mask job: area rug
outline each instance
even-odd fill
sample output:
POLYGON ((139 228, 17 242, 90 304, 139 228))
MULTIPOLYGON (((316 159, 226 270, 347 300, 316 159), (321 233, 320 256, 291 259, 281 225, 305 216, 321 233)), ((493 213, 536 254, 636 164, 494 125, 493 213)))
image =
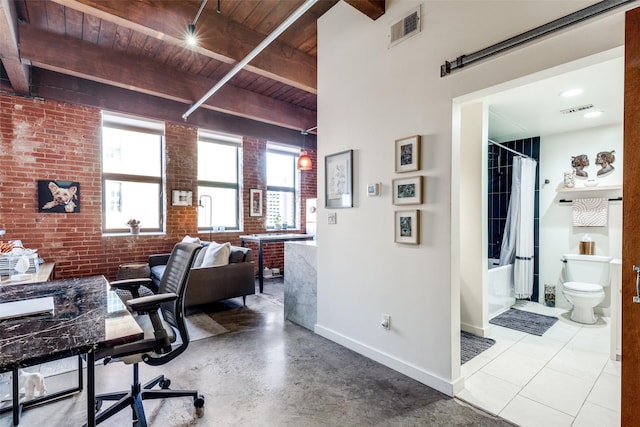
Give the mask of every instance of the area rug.
POLYGON ((558 321, 558 317, 549 316, 530 312, 511 308, 509 310, 490 320, 489 323, 527 333, 534 335, 541 336, 552 326, 558 321))
POLYGON ((229 331, 205 313, 201 311, 194 311, 188 310, 185 321, 190 338, 190 341, 195 341, 223 334, 229 332, 229 331))
POLYGON ((461 365, 472 359, 495 344, 495 340, 488 338, 478 336, 462 331, 461 332, 461 365))

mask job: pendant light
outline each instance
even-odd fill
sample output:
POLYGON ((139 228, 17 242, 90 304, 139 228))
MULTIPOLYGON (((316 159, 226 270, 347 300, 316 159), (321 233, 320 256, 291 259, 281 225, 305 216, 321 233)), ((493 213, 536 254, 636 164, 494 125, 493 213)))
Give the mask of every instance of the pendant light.
POLYGON ((297 169, 302 171, 311 170, 312 168, 312 162, 305 149, 306 136, 308 132, 304 130, 300 132, 303 136, 303 148, 300 153, 297 163, 297 169))

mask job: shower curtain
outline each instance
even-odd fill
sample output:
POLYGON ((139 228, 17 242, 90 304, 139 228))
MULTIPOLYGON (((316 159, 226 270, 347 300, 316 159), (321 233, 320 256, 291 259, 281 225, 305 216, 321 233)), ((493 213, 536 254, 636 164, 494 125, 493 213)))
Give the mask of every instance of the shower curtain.
POLYGON ((533 292, 534 258, 534 220, 535 198, 535 180, 537 163, 534 159, 519 157, 513 158, 512 173, 512 186, 507 218, 503 235, 500 259, 500 265, 505 265, 513 263, 515 293, 515 297, 519 299, 530 298, 533 292))

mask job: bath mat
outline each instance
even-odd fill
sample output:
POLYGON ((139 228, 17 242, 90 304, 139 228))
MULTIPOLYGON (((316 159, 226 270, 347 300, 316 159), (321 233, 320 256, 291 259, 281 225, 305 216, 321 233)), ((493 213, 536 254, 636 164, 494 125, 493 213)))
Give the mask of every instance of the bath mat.
POLYGON ((541 336, 552 326, 558 321, 557 317, 549 316, 511 308, 511 309, 490 320, 489 323, 527 333, 534 335, 541 336))
POLYGON ((462 331, 461 332, 461 364, 463 364, 475 357, 495 344, 495 340, 488 338, 478 336, 462 331))

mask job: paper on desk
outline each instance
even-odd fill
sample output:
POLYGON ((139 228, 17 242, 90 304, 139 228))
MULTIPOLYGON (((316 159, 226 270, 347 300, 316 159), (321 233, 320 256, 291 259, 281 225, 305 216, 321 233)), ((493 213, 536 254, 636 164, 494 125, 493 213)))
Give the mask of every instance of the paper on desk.
POLYGON ((54 302, 53 297, 43 297, 41 298, 37 298, 25 300, 8 302, 0 304, 0 320, 23 317, 38 314, 48 313, 53 314, 54 310, 54 302))

